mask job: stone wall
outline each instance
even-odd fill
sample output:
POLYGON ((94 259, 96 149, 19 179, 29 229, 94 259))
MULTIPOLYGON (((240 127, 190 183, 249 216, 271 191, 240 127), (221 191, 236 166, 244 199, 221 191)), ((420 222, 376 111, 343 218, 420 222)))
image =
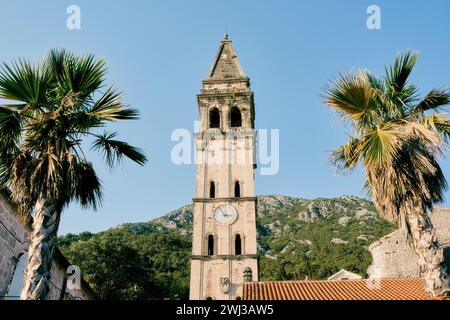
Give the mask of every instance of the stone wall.
MULTIPOLYGON (((381 238, 369 246, 369 250, 372 255, 373 261, 368 270, 369 278, 388 278, 411 277, 419 277, 419 267, 417 262, 418 256, 407 242, 405 234, 400 229, 390 234, 381 238)), ((450 259, 449 255, 450 249, 450 210, 442 207, 437 207, 430 215, 431 220, 435 228, 441 247, 445 249, 446 256, 447 270, 450 271, 450 259)))
POLYGON ((6 200, 4 194, 0 194, 0 295, 1 297, 5 295, 7 291, 14 272, 15 266, 20 256, 27 251, 28 243, 26 228, 20 222, 13 213, 13 210, 6 200))
MULTIPOLYGON (((8 200, 8 196, 5 192, 0 190, 0 300, 7 294, 18 262, 21 255, 27 252, 28 248, 28 241, 30 230, 17 217, 14 212, 14 208, 10 204, 8 200)), ((53 300, 62 299, 94 299, 94 295, 92 291, 86 283, 82 281, 81 289, 77 290, 73 289, 65 289, 66 270, 70 264, 57 248, 52 264, 50 285, 50 291, 48 299, 53 300)))

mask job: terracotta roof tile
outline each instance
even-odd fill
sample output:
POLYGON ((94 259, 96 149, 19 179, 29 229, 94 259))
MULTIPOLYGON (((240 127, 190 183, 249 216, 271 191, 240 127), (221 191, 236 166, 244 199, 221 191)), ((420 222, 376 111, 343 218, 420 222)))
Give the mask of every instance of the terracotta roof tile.
POLYGON ((350 280, 328 280, 282 281, 252 282, 244 284, 244 299, 247 300, 426 300, 431 299, 425 290, 425 283, 423 279, 419 278, 404 278, 402 279, 388 279, 370 280, 366 279, 350 280))

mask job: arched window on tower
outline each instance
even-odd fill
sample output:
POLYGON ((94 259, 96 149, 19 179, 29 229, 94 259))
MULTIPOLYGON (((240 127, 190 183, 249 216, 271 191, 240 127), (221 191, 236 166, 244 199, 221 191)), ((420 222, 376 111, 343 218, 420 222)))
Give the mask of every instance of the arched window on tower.
POLYGON ((208 238, 208 255, 212 256, 213 254, 214 256, 214 237, 213 235, 209 235, 208 238))
POLYGON ((213 107, 215 108, 210 109, 209 114, 209 127, 212 128, 220 128, 220 113, 218 109, 219 108, 213 107))
POLYGON ((241 255, 242 253, 242 247, 241 236, 238 234, 236 234, 235 239, 235 255, 241 255))
POLYGON ((234 191, 234 195, 236 198, 241 197, 240 185, 239 181, 237 181, 235 182, 234 191))
POLYGON ((242 125, 242 117, 240 109, 237 107, 235 106, 231 108, 230 113, 230 126, 233 127, 241 127, 242 125))
POLYGON ((210 198, 215 198, 216 196, 215 188, 215 184, 212 180, 210 183, 210 198))

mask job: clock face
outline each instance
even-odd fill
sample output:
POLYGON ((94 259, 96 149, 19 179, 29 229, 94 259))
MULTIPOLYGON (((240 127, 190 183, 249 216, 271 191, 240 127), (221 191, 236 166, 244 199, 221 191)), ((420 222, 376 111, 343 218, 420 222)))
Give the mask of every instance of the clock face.
POLYGON ((218 224, 230 224, 234 222, 237 216, 237 212, 235 208, 231 206, 221 206, 217 208, 216 208, 213 213, 213 217, 214 221, 218 224))

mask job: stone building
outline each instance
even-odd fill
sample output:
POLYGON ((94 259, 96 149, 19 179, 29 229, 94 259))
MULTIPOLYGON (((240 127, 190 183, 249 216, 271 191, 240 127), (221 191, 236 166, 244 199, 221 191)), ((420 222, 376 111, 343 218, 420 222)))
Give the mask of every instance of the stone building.
MULTIPOLYGON (((9 200, 9 195, 4 191, 0 191, 0 299, 19 299, 20 290, 23 282, 24 272, 27 262, 28 240, 29 240, 30 228, 24 223, 19 220, 9 200)), ((60 251, 56 249, 51 269, 51 277, 49 285, 50 291, 47 299, 52 300, 94 299, 95 295, 90 287, 81 279, 81 288, 74 289, 67 287, 67 268, 71 265, 60 251)))
MULTIPOLYGON (((369 246, 369 251, 371 252, 373 261, 368 270, 369 278, 389 278, 412 277, 418 277, 420 274, 417 255, 407 242, 405 234, 400 229, 394 232, 381 238, 369 246)), ((450 210, 442 207, 438 207, 429 215, 433 225, 435 227, 440 246, 444 249, 444 255, 446 260, 447 270, 450 271, 450 210)))
POLYGON ((190 299, 198 300, 207 299, 218 299, 225 300, 242 298, 242 287, 245 279, 258 280, 258 270, 256 236, 256 199, 254 191, 255 148, 254 111, 253 93, 250 87, 249 78, 244 74, 230 40, 226 34, 220 45, 207 77, 203 82, 203 88, 197 97, 200 117, 200 130, 195 136, 197 155, 197 164, 196 187, 194 202, 194 219, 191 264, 190 299))

